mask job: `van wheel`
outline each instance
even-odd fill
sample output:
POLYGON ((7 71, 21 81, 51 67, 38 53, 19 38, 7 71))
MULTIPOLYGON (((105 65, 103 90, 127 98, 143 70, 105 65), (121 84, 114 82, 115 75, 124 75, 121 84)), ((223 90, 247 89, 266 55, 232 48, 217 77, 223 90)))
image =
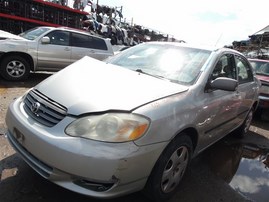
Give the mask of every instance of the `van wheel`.
POLYGON ((27 79, 30 73, 30 67, 29 62, 22 57, 20 56, 9 56, 4 58, 3 59, 1 63, 0 72, 0 73, 3 78, 7 80, 14 81, 19 81, 27 79))
POLYGON ((235 130, 235 135, 240 138, 244 138, 247 134, 249 131, 250 126, 253 118, 254 113, 254 109, 252 107, 248 114, 243 123, 239 128, 235 130))
POLYGON ((154 201, 163 201, 169 199, 176 192, 177 188, 181 181, 190 162, 192 154, 192 142, 190 138, 183 134, 181 134, 171 142, 162 153, 153 169, 151 174, 145 187, 144 191, 147 196, 154 201))

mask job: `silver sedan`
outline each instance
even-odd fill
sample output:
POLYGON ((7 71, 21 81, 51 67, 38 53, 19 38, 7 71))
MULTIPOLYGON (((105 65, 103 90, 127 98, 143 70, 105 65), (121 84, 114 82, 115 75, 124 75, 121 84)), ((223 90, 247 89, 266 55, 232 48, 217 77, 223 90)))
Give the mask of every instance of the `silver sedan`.
POLYGON ((211 145, 233 131, 242 138, 248 131, 253 114, 257 107, 260 84, 254 75, 248 60, 240 53, 227 48, 215 49, 196 47, 178 43, 151 42, 137 45, 122 52, 104 61, 99 61, 89 57, 85 57, 46 79, 10 104, 6 118, 8 129, 7 135, 11 144, 27 163, 43 177, 61 186, 73 191, 90 196, 100 198, 111 198, 142 190, 151 198, 156 201, 164 201, 173 195, 176 191, 192 158, 211 145))

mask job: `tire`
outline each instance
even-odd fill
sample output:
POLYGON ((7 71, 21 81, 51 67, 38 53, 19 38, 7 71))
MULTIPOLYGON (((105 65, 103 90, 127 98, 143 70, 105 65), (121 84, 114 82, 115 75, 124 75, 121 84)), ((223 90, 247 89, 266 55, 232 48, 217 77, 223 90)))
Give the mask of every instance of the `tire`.
POLYGON ((27 79, 30 73, 30 66, 29 62, 22 57, 20 56, 9 56, 4 58, 3 59, 1 63, 0 72, 0 73, 3 78, 7 80, 14 81, 21 81, 27 79))
POLYGON ((247 134, 249 131, 249 130, 253 116, 254 116, 254 110, 252 107, 251 109, 248 113, 248 114, 245 119, 243 123, 239 128, 235 130, 235 135, 240 138, 244 138, 247 134))
POLYGON ((254 117, 261 120, 262 119, 262 115, 263 111, 262 108, 257 108, 255 112, 254 113, 254 117))
POLYGON ((181 181, 189 165, 191 159, 192 153, 192 142, 190 138, 183 134, 181 134, 170 143, 168 145, 161 155, 156 163, 150 176, 145 187, 144 192, 151 200, 156 201, 164 201, 169 199, 176 192, 177 188, 181 181))

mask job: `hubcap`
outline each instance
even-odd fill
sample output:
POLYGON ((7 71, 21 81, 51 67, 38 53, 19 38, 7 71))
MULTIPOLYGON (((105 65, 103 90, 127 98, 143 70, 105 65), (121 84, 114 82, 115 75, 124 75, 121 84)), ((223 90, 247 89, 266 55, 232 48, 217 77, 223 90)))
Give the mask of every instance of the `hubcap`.
POLYGON ((24 64, 19 61, 12 61, 8 63, 7 68, 7 72, 10 76, 14 77, 18 77, 22 76, 25 72, 25 68, 24 64))
POLYGON ((162 176, 162 182, 161 187, 163 192, 168 193, 174 190, 181 180, 186 170, 189 159, 189 154, 188 150, 186 146, 181 146, 173 153, 167 163, 162 176))

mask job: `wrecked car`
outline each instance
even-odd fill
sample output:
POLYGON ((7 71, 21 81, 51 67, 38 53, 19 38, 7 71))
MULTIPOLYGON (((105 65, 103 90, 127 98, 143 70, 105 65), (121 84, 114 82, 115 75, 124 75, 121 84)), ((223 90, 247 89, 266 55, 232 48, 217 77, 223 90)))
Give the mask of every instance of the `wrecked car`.
POLYGON ((244 137, 247 133, 255 110, 258 104, 259 82, 253 73, 250 63, 240 52, 225 48, 203 48, 180 43, 164 42, 148 42, 130 48, 103 61, 98 60, 88 57, 84 57, 43 81, 12 102, 7 110, 6 121, 8 128, 7 136, 10 143, 28 164, 43 177, 65 188, 78 193, 98 198, 112 198, 143 190, 146 195, 155 201, 164 201, 171 197, 176 191, 192 159, 208 147, 233 131, 240 137, 244 137))

